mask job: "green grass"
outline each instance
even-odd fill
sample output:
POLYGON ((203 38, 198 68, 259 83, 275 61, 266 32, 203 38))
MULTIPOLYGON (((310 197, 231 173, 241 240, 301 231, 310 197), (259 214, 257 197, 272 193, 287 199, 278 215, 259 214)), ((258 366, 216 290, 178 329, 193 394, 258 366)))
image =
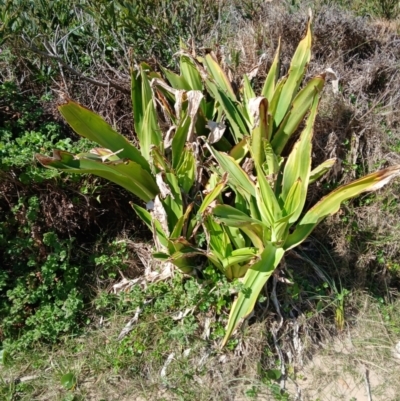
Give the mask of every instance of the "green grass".
MULTIPOLYGON (((217 346, 223 335, 224 318, 216 314, 219 299, 229 296, 228 289, 206 280, 202 282, 177 274, 173 280, 149 285, 145 290, 136 285, 130 293, 122 292, 116 295, 101 291, 93 302, 95 311, 84 334, 60 338, 60 342, 53 346, 46 346, 38 342, 26 353, 8 352, 0 373, 3 382, 0 386, 0 396, 4 399, 33 400, 46 394, 45 399, 63 400, 72 395, 77 399, 89 399, 94 392, 97 399, 129 399, 134 395, 140 395, 146 399, 157 399, 162 389, 176 399, 189 400, 218 399, 227 383, 219 382, 215 388, 211 386, 210 375, 221 370, 239 369, 243 374, 246 369, 231 365, 232 354, 229 350, 237 344, 237 340, 232 340, 227 350, 222 353, 217 346), (143 309, 132 331, 119 342, 118 336, 124 326, 136 313, 138 306, 143 309), (61 385, 61 376, 71 372, 76 378, 76 386, 68 391, 61 385), (39 375, 38 379, 14 385, 6 384, 19 376, 39 375), (167 366, 165 376, 160 374, 171 353, 175 354, 171 363, 167 366), (203 336, 207 315, 210 323, 208 337, 203 336), (228 359, 227 367, 217 360, 224 355, 228 359), (179 312, 188 311, 186 317, 178 318, 179 312), (119 384, 113 395, 112 387, 116 380, 119 384)), ((232 370, 230 379, 236 380, 232 370)), ((233 387, 244 387, 241 382, 233 387)))
MULTIPOLYGON (((262 335, 262 329, 259 324, 246 330, 245 342, 241 343, 241 356, 228 350, 220 351, 217 342, 221 337, 215 320, 211 326, 211 337, 206 340, 201 338, 204 315, 195 310, 180 321, 172 320, 176 311, 185 307, 196 308, 199 294, 204 294, 210 287, 201 288, 193 279, 177 277, 172 281, 152 285, 146 290, 135 290, 132 294, 114 296, 105 310, 92 318, 92 322, 83 335, 61 338, 59 345, 47 346, 37 343, 31 352, 8 354, 0 367, 0 398, 6 400, 108 400, 215 400, 234 399, 233 396, 262 400, 291 400, 292 387, 285 393, 278 392, 279 364, 275 362, 275 355, 268 348, 260 354, 258 336, 262 335), (116 340, 120 331, 135 313, 133 298, 152 299, 151 303, 147 304, 130 334, 121 341, 116 340), (76 383, 67 384, 64 375, 72 374, 76 383), (35 375, 33 379, 20 383, 13 381, 35 375), (269 357, 270 369, 260 361, 269 357), (170 365, 165 363, 174 353, 170 365), (243 354, 247 357, 244 364, 243 354)), ((352 317, 347 308, 350 325, 346 324, 345 332, 352 337, 352 350, 350 354, 340 353, 329 346, 315 359, 329 355, 336 379, 358 377, 358 365, 354 365, 355 360, 365 364, 379 376, 380 387, 372 388, 375 394, 382 394, 381 371, 392 372, 387 378, 386 388, 391 391, 397 388, 395 361, 391 354, 392 347, 398 341, 400 322, 400 303, 396 301, 387 303, 361 293, 348 295, 353 306, 359 305, 360 313, 352 317)), ((325 371, 314 372, 306 369, 306 376, 315 380, 315 391, 323 389, 331 380, 325 371)), ((300 371, 287 365, 289 376, 302 385, 304 377, 300 371)), ((216 315, 208 313, 213 321, 216 315)), ((99 293, 100 297, 111 296, 99 293)))

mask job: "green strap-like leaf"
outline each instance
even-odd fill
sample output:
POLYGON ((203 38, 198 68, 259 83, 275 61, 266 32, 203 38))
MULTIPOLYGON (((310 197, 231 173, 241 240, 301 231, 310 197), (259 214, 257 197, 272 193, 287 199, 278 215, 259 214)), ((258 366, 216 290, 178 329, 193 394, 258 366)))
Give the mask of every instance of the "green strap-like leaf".
POLYGON ((172 232, 179 219, 183 216, 183 204, 181 192, 178 181, 178 178, 172 173, 166 173, 164 176, 165 183, 167 184, 171 192, 171 195, 169 195, 164 199, 160 199, 167 215, 169 232, 172 232))
POLYGON ((225 271, 230 270, 230 278, 238 278, 242 277, 247 270, 250 262, 256 260, 258 251, 256 248, 248 248, 240 250, 242 254, 234 254, 235 250, 231 255, 226 258, 221 260, 223 267, 225 271))
POLYGON ((271 102, 274 94, 277 81, 279 77, 280 61, 281 40, 279 37, 278 45, 274 59, 265 81, 262 91, 261 95, 266 98, 267 98, 268 102, 271 102))
POLYGON ((211 54, 207 54, 204 59, 204 63, 206 67, 208 72, 212 78, 216 83, 221 90, 226 94, 231 101, 236 102, 237 100, 230 82, 228 78, 223 70, 218 63, 211 54))
POLYGON ((246 214, 230 206, 226 205, 217 205, 213 210, 213 214, 218 221, 223 223, 230 227, 237 227, 242 229, 245 228, 252 231, 256 234, 258 238, 262 238, 265 225, 259 220, 250 217, 246 214))
POLYGON ((62 151, 54 150, 53 157, 49 157, 37 154, 36 157, 39 162, 46 167, 55 168, 69 173, 80 174, 93 174, 113 182, 121 186, 137 196, 144 201, 147 202, 155 198, 159 191, 158 187, 152 175, 145 170, 137 163, 130 161, 119 163, 105 163, 88 159, 75 159, 71 153, 62 151))
POLYGON ((325 161, 315 168, 310 172, 310 178, 309 182, 312 183, 316 181, 324 175, 333 167, 336 162, 337 158, 332 158, 325 161))
POLYGON ((212 80, 207 80, 206 85, 208 89, 212 94, 225 114, 227 118, 230 123, 236 143, 240 141, 248 132, 248 122, 245 123, 246 119, 242 111, 242 106, 238 103, 234 101, 216 84, 212 80))
POLYGON ((231 157, 224 153, 216 151, 216 150, 209 146, 208 148, 215 158, 221 167, 223 173, 228 173, 228 182, 233 186, 235 190, 240 190, 244 191, 248 195, 255 196, 255 187, 248 176, 235 160, 231 157))
POLYGON ((214 253, 222 258, 226 258, 228 256, 232 254, 232 248, 230 240, 224 229, 224 228, 221 224, 216 222, 212 216, 207 216, 204 221, 204 226, 206 230, 209 241, 209 247, 214 253))
POLYGON ((221 180, 206 196, 202 202, 200 206, 198 211, 198 215, 202 215, 216 198, 220 195, 222 191, 225 187, 227 182, 227 175, 224 175, 221 180))
POLYGON ((259 190, 257 192, 257 205, 259 208, 263 221, 267 226, 272 227, 275 221, 281 217, 281 211, 277 200, 274 192, 265 176, 261 166, 256 163, 255 166, 256 167, 259 190))
POLYGON ((277 84, 273 95, 271 100, 269 101, 268 118, 268 140, 271 141, 278 127, 277 127, 275 123, 274 118, 279 101, 280 96, 287 79, 287 77, 283 77, 283 78, 279 80, 277 84))
POLYGON ((249 151, 248 137, 244 137, 241 141, 237 143, 234 147, 230 149, 229 154, 229 155, 239 163, 243 160, 249 151))
POLYGON ((150 156, 150 149, 152 145, 159 147, 162 141, 162 136, 161 131, 158 125, 157 114, 153 101, 153 93, 151 89, 149 80, 147 73, 150 69, 148 65, 144 63, 141 63, 139 72, 135 71, 132 72, 132 101, 135 127, 135 131, 138 137, 141 152, 144 158, 148 160, 150 156))
POLYGON ((267 175, 273 175, 271 176, 278 174, 279 170, 280 162, 281 158, 276 155, 272 148, 272 146, 270 142, 265 140, 264 144, 264 148, 266 163, 262 166, 265 171, 266 171, 267 175))
POLYGON ((362 178, 340 187, 335 190, 326 196, 308 211, 297 226, 295 230, 288 238, 285 244, 285 249, 290 249, 295 247, 305 240, 309 236, 313 230, 324 218, 337 212, 340 208, 341 203, 348 199, 355 197, 364 192, 377 190, 387 184, 393 178, 400 175, 400 164, 368 175, 362 178))
POLYGON ((177 175, 179 185, 185 194, 189 194, 193 188, 196 178, 196 170, 197 168, 196 163, 196 159, 193 150, 188 146, 184 150, 182 155, 183 155, 181 162, 176 171, 176 177, 177 175))
POLYGON ((225 346, 230 337, 234 331, 239 325, 252 311, 263 287, 278 265, 284 254, 284 250, 281 248, 277 248, 271 243, 267 243, 264 250, 260 256, 260 260, 250 267, 246 273, 243 282, 244 290, 241 291, 233 304, 230 312, 229 319, 226 329, 226 334, 222 342, 222 347, 225 346))
POLYGON ((311 25, 311 19, 310 17, 308 24, 306 36, 300 42, 292 59, 286 81, 280 95, 279 100, 274 117, 274 121, 276 126, 280 124, 290 107, 293 99, 297 92, 305 73, 306 69, 311 57, 311 46, 312 42, 311 25))
POLYGON ((170 239, 175 239, 180 237, 181 236, 186 234, 184 231, 185 224, 187 223, 193 208, 194 204, 195 203, 191 203, 186 207, 185 214, 179 218, 170 236, 170 239))
POLYGON ((244 106, 245 106, 243 110, 246 112, 246 117, 249 122, 251 122, 249 104, 250 99, 257 97, 251 85, 251 83, 247 75, 243 75, 243 102, 244 106))
POLYGON ((147 161, 136 147, 129 143, 127 139, 117 132, 105 121, 97 114, 69 99, 66 103, 59 106, 59 110, 65 119, 77 134, 97 143, 104 148, 109 149, 114 152, 118 152, 118 157, 129 159, 138 164, 144 169, 150 172, 150 167, 147 161))
POLYGON ((286 213, 292 215, 290 223, 297 221, 303 209, 306 198, 311 168, 312 154, 311 156, 312 144, 313 128, 317 112, 319 96, 316 92, 314 99, 309 117, 308 117, 306 125, 288 158, 284 169, 283 176, 281 198, 285 204, 285 208, 291 207, 291 210, 286 209, 286 213), (293 197, 292 199, 287 199, 289 195, 293 197))
POLYGON ((156 112, 152 99, 147 105, 144 116, 142 125, 141 130, 136 132, 139 142, 142 155, 147 159, 149 159, 150 151, 152 146, 161 147, 162 143, 162 136, 161 131, 158 125, 156 112))
POLYGON ((182 90, 190 90, 191 88, 189 84, 186 80, 184 76, 181 76, 165 68, 161 67, 163 73, 169 82, 171 86, 175 89, 182 90))
POLYGON ((166 249, 168 246, 168 240, 167 236, 158 220, 153 220, 153 219, 150 213, 145 209, 139 206, 132 203, 131 204, 132 208, 134 209, 137 214, 148 227, 152 232, 153 230, 153 223, 156 230, 157 237, 161 245, 165 247, 166 249))
POLYGON ((183 158, 183 154, 190 124, 192 119, 186 114, 181 120, 177 128, 173 138, 171 147, 172 149, 172 162, 173 168, 177 168, 180 163, 182 162, 183 158))
POLYGON ((318 76, 310 80, 307 84, 298 94, 293 101, 290 109, 274 135, 272 141, 272 147, 277 155, 281 154, 285 146, 311 107, 315 96, 315 92, 321 92, 325 82, 325 75, 321 76, 318 76))
POLYGON ((180 59, 180 70, 182 76, 189 85, 189 90, 197 90, 202 91, 203 87, 201 77, 197 69, 191 59, 183 54, 180 59))

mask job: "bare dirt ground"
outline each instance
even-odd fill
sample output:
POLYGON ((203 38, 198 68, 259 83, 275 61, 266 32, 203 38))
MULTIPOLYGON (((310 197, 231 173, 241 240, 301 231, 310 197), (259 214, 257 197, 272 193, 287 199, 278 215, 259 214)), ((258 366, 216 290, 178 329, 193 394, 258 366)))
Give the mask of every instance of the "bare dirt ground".
MULTIPOLYGON (((398 331, 399 327, 393 331, 388 328, 388 322, 383 320, 383 317, 376 304, 371 304, 370 300, 366 298, 363 310, 357 318, 352 327, 348 327, 340 336, 324 343, 319 351, 297 371, 297 385, 301 391, 296 399, 306 401, 335 401, 339 400, 352 401, 395 401, 400 400, 400 355, 398 351, 400 338, 398 331)), ((296 389, 292 387, 290 391, 295 400, 296 389)))

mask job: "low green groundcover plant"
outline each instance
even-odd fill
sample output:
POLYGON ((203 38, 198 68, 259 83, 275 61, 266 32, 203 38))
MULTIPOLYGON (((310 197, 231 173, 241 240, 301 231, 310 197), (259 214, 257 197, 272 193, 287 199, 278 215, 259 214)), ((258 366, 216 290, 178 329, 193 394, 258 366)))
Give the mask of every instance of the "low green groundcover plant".
POLYGON ((101 117, 69 99, 59 107, 61 114, 77 133, 100 145, 89 152, 76 154, 56 149, 52 157, 37 155, 37 159, 45 166, 77 174, 92 173, 117 183, 141 199, 132 207, 153 232, 155 247, 154 257, 165 267, 172 264, 187 274, 205 266, 202 259, 231 279, 241 279, 241 289, 231 308, 223 346, 239 325, 251 312, 264 285, 277 268, 285 253, 303 242, 322 219, 338 211, 342 202, 363 192, 379 189, 400 173, 400 166, 394 166, 371 174, 338 188, 323 198, 309 210, 304 210, 309 187, 333 166, 336 160, 327 160, 312 170, 312 144, 313 128, 325 79, 324 73, 301 85, 311 56, 312 31, 310 18, 305 36, 299 43, 287 75, 280 77, 279 70, 280 45, 259 96, 255 93, 249 76, 244 75, 242 88, 235 90, 212 52, 200 58, 182 49, 180 60, 180 75, 163 68, 160 75, 143 62, 132 71, 132 97, 134 124, 139 146, 135 146, 115 131, 101 117), (305 125, 291 148, 290 143, 305 118, 305 125))
POLYGON ((13 80, 0 83, 0 261, 0 348, 4 346, 9 350, 27 348, 37 341, 48 342, 57 341, 63 334, 76 332, 82 324, 85 298, 80 284, 90 262, 90 257, 80 252, 71 252, 76 243, 74 238, 61 236, 55 230, 44 223, 44 217, 41 212, 41 193, 51 187, 63 190, 72 180, 60 180, 58 171, 39 168, 32 155, 36 152, 50 150, 55 147, 74 152, 78 152, 88 146, 86 140, 73 142, 59 124, 50 121, 44 110, 44 103, 52 99, 46 95, 40 98, 23 91, 13 80))

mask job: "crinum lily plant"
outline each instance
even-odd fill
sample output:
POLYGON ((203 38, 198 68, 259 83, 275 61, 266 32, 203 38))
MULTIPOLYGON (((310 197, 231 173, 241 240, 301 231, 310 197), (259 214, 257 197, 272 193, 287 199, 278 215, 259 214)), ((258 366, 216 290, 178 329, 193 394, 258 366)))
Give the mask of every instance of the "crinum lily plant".
POLYGON ((188 274, 204 265, 201 260, 206 260, 232 280, 241 279, 243 286, 232 305, 223 346, 233 332, 252 311, 262 289, 279 264, 286 252, 303 242, 324 218, 337 212, 342 202, 364 192, 379 189, 400 173, 400 166, 394 166, 368 175, 334 190, 308 210, 304 210, 309 186, 325 174, 336 162, 332 158, 312 169, 312 146, 313 128, 325 80, 323 73, 304 83, 303 79, 311 56, 312 31, 310 18, 305 36, 299 43, 287 75, 279 77, 280 43, 260 94, 256 96, 248 75, 243 76, 243 86, 236 92, 213 52, 199 58, 182 49, 180 55, 180 75, 161 67, 160 75, 143 62, 132 71, 132 98, 134 125, 138 147, 129 142, 98 115, 71 100, 59 105, 60 112, 76 133, 97 143, 97 147, 86 153, 75 155, 55 149, 52 157, 35 155, 44 166, 76 174, 90 173, 114 182, 134 194, 133 209, 152 231, 155 244, 154 257, 163 265, 173 265, 188 274), (287 148, 294 135, 298 137, 291 149, 287 148), (304 129, 298 134, 298 126, 305 120, 304 129), (200 233, 206 240, 205 245, 200 245, 200 233))

